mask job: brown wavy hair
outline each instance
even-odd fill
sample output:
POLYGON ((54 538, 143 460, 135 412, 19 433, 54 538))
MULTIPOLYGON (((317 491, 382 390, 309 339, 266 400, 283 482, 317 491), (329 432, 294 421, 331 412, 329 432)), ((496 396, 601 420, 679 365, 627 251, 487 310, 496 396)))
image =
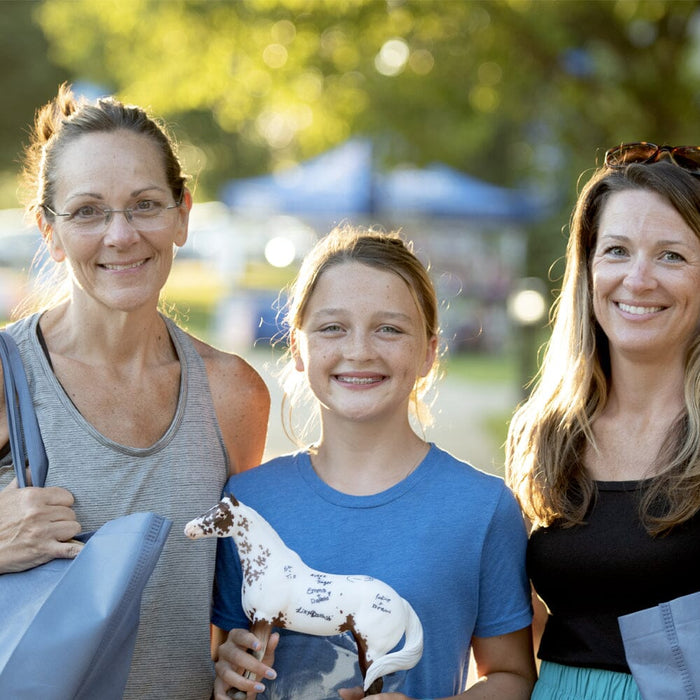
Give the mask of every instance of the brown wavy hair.
MULTIPOLYGON (((590 265, 603 207, 612 193, 633 189, 655 192, 671 204, 700 239, 700 180, 670 162, 664 160, 653 164, 631 164, 623 169, 599 168, 581 191, 572 215, 562 289, 552 308, 552 331, 534 389, 530 397, 515 413, 510 425, 506 448, 506 478, 517 497, 526 516, 535 526, 549 526, 556 521, 564 526, 582 524, 596 494, 595 485, 584 469, 583 459, 586 443, 596 445, 591 426, 606 404, 610 383, 610 361, 608 341, 594 317, 590 265)), ((640 503, 642 521, 650 534, 658 535, 689 519, 700 510, 700 338, 694 338, 686 356, 684 392, 685 409, 676 421, 657 457, 658 470, 640 503)))

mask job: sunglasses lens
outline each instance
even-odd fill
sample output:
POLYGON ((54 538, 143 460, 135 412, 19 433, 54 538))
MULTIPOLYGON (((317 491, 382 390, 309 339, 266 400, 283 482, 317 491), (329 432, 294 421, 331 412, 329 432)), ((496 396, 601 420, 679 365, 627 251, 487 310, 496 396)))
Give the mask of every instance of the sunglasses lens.
POLYGON ((674 148, 671 152, 671 156, 676 165, 684 169, 693 173, 700 173, 700 147, 687 146, 674 148))
POLYGON ((643 142, 622 144, 607 151, 605 157, 605 164, 609 167, 621 167, 630 163, 642 163, 646 162, 655 156, 658 152, 658 147, 654 144, 643 142))

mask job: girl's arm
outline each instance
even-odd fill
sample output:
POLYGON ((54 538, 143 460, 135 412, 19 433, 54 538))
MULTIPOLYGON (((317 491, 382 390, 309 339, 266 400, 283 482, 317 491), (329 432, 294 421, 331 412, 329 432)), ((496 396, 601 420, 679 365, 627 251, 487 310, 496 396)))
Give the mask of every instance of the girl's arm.
POLYGON ((532 641, 532 631, 530 626, 512 633, 493 637, 472 638, 472 647, 478 678, 475 684, 459 697, 471 700, 494 698, 506 700, 529 700, 537 676, 532 641))
POLYGON ((532 602, 534 614, 532 626, 532 634, 535 654, 537 653, 545 626, 549 613, 545 603, 539 598, 533 586, 532 591, 532 602))

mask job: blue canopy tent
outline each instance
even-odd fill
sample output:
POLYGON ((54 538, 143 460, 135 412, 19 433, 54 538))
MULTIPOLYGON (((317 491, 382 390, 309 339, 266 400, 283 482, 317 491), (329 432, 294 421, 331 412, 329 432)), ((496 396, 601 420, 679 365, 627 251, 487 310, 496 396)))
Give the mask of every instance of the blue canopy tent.
MULTIPOLYGON (((237 212, 265 220, 261 227, 262 238, 270 235, 269 220, 278 215, 288 215, 304 221, 320 235, 345 219, 361 224, 376 224, 408 231, 411 239, 428 254, 433 265, 445 272, 461 291, 450 303, 450 312, 445 315, 444 324, 455 340, 460 337, 459 323, 476 315, 474 308, 491 310, 496 305, 505 314, 503 299, 511 280, 519 276, 526 243, 523 226, 542 215, 543 208, 536 198, 526 192, 501 187, 477 179, 442 164, 433 164, 426 168, 398 168, 385 173, 375 172, 371 140, 356 138, 318 156, 280 173, 229 181, 222 190, 221 200, 237 212)), ((269 311, 260 311, 269 301, 264 300, 256 306, 255 318, 263 321, 256 326, 255 339, 269 337, 276 321, 268 319, 269 311)), ((503 344, 503 334, 470 332, 466 335, 500 348, 503 344)))
POLYGON ((348 141, 336 148, 280 173, 231 181, 224 186, 220 198, 232 208, 249 212, 280 213, 314 217, 330 217, 335 220, 355 215, 391 215, 393 219, 408 215, 480 219, 503 219, 522 221, 535 218, 540 208, 529 194, 484 182, 441 164, 434 164, 425 169, 400 168, 387 173, 375 173, 372 156, 372 145, 369 140, 357 138, 348 141))
POLYGON ((341 146, 279 173, 231 181, 224 186, 221 196, 222 201, 234 209, 265 213, 276 212, 298 215, 330 215, 336 218, 372 211, 373 182, 372 149, 370 141, 359 139, 352 139, 341 146))
POLYGON ((378 212, 385 212, 394 216, 451 217, 455 218, 524 221, 530 220, 538 215, 539 207, 531 195, 520 191, 497 186, 480 180, 438 163, 423 169, 397 169, 377 179, 375 193, 378 212))

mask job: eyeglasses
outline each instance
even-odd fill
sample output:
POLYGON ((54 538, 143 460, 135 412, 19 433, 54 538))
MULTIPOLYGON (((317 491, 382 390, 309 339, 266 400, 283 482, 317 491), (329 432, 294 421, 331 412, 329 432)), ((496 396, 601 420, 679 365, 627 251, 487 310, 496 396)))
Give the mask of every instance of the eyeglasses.
POLYGON ((666 157, 674 164, 695 175, 700 175, 700 146, 680 146, 674 147, 666 145, 660 146, 646 142, 634 142, 632 143, 624 143, 607 151, 605 155, 605 165, 610 168, 622 168, 632 163, 648 164, 657 162, 666 157))
POLYGON ((101 234, 107 230, 115 214, 122 213, 127 222, 138 231, 155 231, 161 229, 165 224, 165 220, 168 210, 179 208, 182 203, 182 195, 176 204, 168 205, 153 199, 142 200, 132 207, 121 209, 107 209, 91 204, 79 206, 74 212, 57 213, 47 205, 42 205, 45 210, 55 216, 64 218, 66 225, 74 230, 87 235, 101 234))

